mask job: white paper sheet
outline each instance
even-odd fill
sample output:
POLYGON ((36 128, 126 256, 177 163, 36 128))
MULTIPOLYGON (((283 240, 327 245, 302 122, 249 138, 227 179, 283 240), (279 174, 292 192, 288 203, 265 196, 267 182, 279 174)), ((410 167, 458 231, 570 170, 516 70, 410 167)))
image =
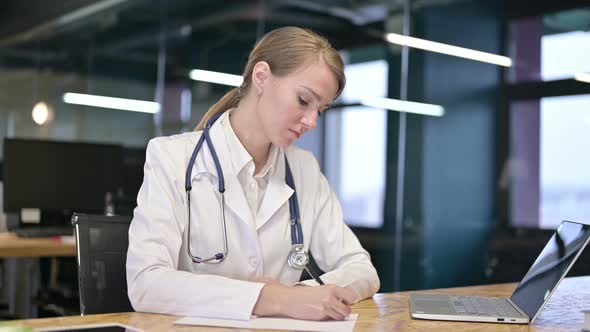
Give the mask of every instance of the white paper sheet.
POLYGON ((256 317, 248 321, 232 320, 192 317, 185 317, 176 321, 175 324, 184 325, 210 326, 221 327, 256 329, 265 329, 306 331, 325 332, 352 332, 359 314, 352 314, 341 321, 313 321, 284 318, 256 317))

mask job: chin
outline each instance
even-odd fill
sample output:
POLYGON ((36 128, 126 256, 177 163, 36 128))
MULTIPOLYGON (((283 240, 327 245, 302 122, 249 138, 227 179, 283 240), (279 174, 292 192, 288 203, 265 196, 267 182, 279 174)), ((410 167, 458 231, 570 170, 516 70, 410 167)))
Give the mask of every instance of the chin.
POLYGON ((278 138, 280 139, 273 140, 272 143, 274 145, 281 148, 285 148, 291 145, 295 140, 293 140, 282 138, 278 138))
POLYGON ((293 142, 285 141, 280 141, 282 142, 272 143, 276 146, 282 148, 286 148, 290 146, 293 142))

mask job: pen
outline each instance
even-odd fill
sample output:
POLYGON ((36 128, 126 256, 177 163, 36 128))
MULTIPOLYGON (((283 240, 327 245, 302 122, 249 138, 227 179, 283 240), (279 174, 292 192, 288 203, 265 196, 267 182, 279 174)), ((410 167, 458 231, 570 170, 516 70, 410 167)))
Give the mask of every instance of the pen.
POLYGON ((313 274, 306 264, 305 267, 304 267, 308 274, 313 277, 316 281, 317 282, 321 285, 325 285, 325 284, 321 279, 319 276, 314 273, 313 274))
MULTIPOLYGON (((325 284, 321 279, 319 276, 314 273, 311 272, 311 268, 310 270, 306 264, 304 267, 304 268, 310 276, 311 276, 321 285, 325 285, 325 284)), ((350 320, 350 315, 349 315, 345 317, 344 316, 344 320, 350 320)), ((342 299, 339 299, 340 302, 342 302, 342 299)))

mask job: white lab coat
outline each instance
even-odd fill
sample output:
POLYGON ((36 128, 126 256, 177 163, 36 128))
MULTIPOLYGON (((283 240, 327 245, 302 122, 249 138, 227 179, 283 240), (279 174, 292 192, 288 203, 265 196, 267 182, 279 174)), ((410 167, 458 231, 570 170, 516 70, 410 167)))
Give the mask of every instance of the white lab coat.
MULTIPOLYGON (((136 311, 230 319, 249 319, 260 292, 264 284, 253 280, 262 277, 274 278, 287 285, 297 284, 303 271, 288 267, 287 260, 291 247, 288 199, 294 191, 285 183, 284 153, 286 153, 293 175, 299 203, 305 248, 311 251, 319 267, 327 273, 321 276, 324 282, 354 289, 358 301, 372 296, 379 288, 380 282, 368 255, 349 228, 344 224, 341 206, 311 153, 293 146, 280 150, 277 166, 270 178, 258 215, 253 217, 237 176, 232 167, 226 138, 219 122, 229 119, 226 113, 211 127, 210 134, 222 167, 225 181, 226 221, 228 248, 228 257, 219 264, 194 264, 187 253, 187 200, 184 186, 186 166, 202 131, 152 139, 148 144, 143 183, 141 187, 129 232, 129 247, 127 257, 127 279, 129 300, 136 311)), ((223 250, 223 237, 217 174, 209 149, 204 143, 192 170, 191 215, 191 252, 198 257, 209 257, 223 250)), ((302 282, 310 286, 317 285, 314 280, 302 282)))

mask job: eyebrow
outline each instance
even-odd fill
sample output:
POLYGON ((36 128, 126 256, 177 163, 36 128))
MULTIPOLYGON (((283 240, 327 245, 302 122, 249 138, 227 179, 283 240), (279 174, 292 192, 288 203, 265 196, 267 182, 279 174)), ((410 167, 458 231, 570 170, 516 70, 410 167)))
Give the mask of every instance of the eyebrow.
MULTIPOLYGON (((322 99, 321 96, 312 89, 303 85, 300 85, 300 87, 304 88, 314 95, 314 96, 317 100, 321 100, 322 99)), ((324 105, 324 107, 330 108, 332 105, 332 103, 331 103, 324 105)))

